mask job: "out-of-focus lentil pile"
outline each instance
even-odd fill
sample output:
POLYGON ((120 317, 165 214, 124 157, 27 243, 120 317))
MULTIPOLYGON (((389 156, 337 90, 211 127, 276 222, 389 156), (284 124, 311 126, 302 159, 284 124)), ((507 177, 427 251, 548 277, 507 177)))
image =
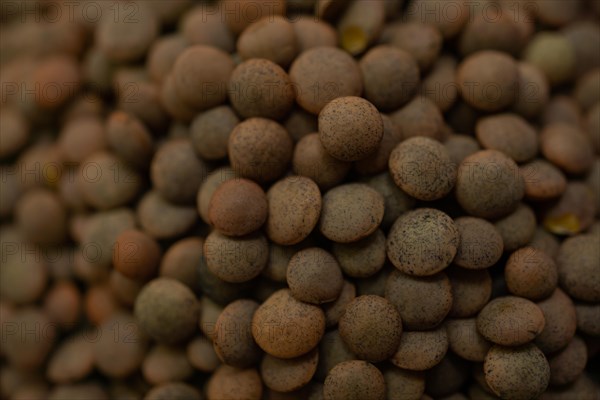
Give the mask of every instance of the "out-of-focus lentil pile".
POLYGON ((0 398, 8 400, 89 400, 112 399, 185 400, 276 399, 377 400, 600 399, 600 0, 227 0, 208 2, 185 0, 0 0, 0 216, 1 220, 0 309, 0 398))

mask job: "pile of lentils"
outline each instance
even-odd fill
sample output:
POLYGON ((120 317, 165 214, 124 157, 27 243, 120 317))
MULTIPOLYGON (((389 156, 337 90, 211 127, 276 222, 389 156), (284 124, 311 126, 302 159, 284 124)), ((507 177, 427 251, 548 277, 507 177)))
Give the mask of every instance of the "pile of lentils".
POLYGON ((8 400, 262 400, 383 400, 600 399, 600 0, 228 0, 205 2, 186 0, 77 0, 4 0, 0 14, 1 134, 0 398, 8 400))

